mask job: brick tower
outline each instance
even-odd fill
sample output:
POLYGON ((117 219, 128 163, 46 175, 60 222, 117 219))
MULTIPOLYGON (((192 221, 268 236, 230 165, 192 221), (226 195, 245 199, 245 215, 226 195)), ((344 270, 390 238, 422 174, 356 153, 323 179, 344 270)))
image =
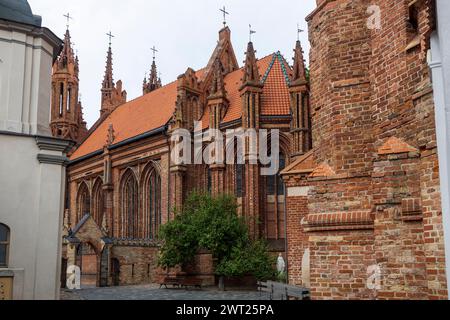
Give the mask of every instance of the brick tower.
POLYGON ((83 119, 82 106, 79 100, 79 68, 78 57, 75 56, 71 46, 71 39, 69 30, 67 29, 64 39, 63 50, 53 66, 52 85, 51 110, 51 122, 50 126, 54 137, 68 139, 80 143, 87 134, 86 123, 83 119))
POLYGON ((283 172, 287 188, 288 259, 290 282, 311 287, 314 299, 430 299, 447 298, 440 199, 433 96, 428 67, 425 57, 433 24, 431 1, 380 0, 374 8, 368 0, 318 0, 316 9, 307 17, 311 47, 311 99, 313 138, 314 149, 300 157, 283 172), (368 12, 380 13, 379 26, 368 23, 371 18, 368 12))

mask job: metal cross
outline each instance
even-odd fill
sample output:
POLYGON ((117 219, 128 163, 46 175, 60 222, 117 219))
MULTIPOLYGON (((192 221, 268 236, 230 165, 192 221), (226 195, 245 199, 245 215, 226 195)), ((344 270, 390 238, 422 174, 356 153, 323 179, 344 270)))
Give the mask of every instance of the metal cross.
POLYGON ((223 17, 224 21, 223 22, 225 28, 226 25, 226 15, 229 15, 229 12, 226 11, 226 7, 225 6, 221 9, 219 10, 223 13, 223 17))
POLYGON ((109 46, 111 46, 112 42, 112 38, 116 37, 112 34, 111 30, 110 32, 106 34, 109 38, 109 46))
POLYGON ((249 23, 249 42, 252 42, 252 34, 254 34, 257 32, 253 30, 252 31, 252 27, 249 23))
POLYGON ((154 61, 156 57, 156 53, 159 52, 155 47, 156 46, 152 46, 154 47, 149 50, 153 51, 153 59, 154 61))
POLYGON ((69 26, 70 20, 73 20, 73 17, 70 16, 70 13, 66 13, 68 14, 63 15, 67 20, 67 29, 69 29, 69 26))
POLYGON ((300 33, 304 32, 304 30, 300 28, 299 24, 297 24, 297 39, 299 42, 300 38, 300 33))

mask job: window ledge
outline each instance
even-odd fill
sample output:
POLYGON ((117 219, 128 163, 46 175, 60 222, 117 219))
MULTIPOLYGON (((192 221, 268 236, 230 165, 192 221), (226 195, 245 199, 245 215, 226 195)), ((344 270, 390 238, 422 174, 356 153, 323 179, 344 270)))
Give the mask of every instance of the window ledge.
POLYGON ((421 40, 420 35, 417 35, 406 47, 404 51, 408 52, 409 51, 418 46, 421 44, 421 40))

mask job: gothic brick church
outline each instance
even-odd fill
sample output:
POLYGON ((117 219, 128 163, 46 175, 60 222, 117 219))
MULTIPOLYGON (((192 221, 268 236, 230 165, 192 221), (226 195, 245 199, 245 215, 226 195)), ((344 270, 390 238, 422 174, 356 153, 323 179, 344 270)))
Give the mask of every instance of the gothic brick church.
MULTIPOLYGON (((71 48, 69 31, 65 34, 64 49, 54 66, 52 104, 52 129, 55 136, 78 141, 68 164, 66 210, 64 226, 63 266, 74 265, 81 266, 84 282, 102 286, 147 283, 155 282, 160 271, 156 267, 159 227, 173 218, 173 209, 181 207, 186 196, 195 189, 214 194, 230 193, 237 196, 240 214, 248 218, 251 235, 267 239, 274 255, 281 253, 286 257, 290 283, 310 287, 315 299, 366 299, 447 298, 433 94, 426 58, 434 15, 432 0, 378 0, 382 12, 381 27, 372 29, 367 26, 368 0, 317 0, 317 8, 307 17, 311 45, 310 72, 306 72, 301 44, 297 41, 292 65, 278 52, 257 59, 253 42, 248 43, 244 66, 240 67, 235 56, 229 27, 220 30, 218 43, 205 68, 198 70, 188 69, 173 82, 162 86, 153 60, 149 79, 144 80, 142 96, 128 102, 121 81, 114 83, 111 45, 108 50, 99 121, 87 132, 78 95, 78 60, 71 48), (203 129, 280 129, 280 173, 274 176, 261 176, 261 165, 176 165, 171 160, 173 131, 182 128, 194 132, 194 121, 202 121, 203 129)), ((214 283, 212 258, 205 253, 199 254, 197 264, 188 272, 204 279, 206 285, 214 283)))

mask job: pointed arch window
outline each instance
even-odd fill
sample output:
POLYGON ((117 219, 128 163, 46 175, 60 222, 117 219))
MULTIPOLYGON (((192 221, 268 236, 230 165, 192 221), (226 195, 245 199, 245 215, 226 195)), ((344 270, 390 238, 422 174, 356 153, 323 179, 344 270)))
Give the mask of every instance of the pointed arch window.
POLYGON ((78 197, 77 204, 78 208, 77 212, 78 220, 81 220, 86 214, 90 214, 91 212, 91 199, 89 190, 86 184, 86 183, 83 182, 80 187, 78 193, 78 197))
POLYGON ((139 233, 138 198, 138 184, 136 178, 134 174, 130 169, 124 176, 123 181, 121 188, 122 209, 121 220, 121 236, 125 238, 133 239, 137 239, 139 237, 138 233, 139 233))
POLYGON ((94 185, 93 198, 93 219, 94 219, 98 226, 102 226, 103 221, 104 209, 104 200, 102 187, 103 183, 99 178, 94 185))
POLYGON ((0 224, 0 267, 7 267, 8 265, 9 248, 10 240, 10 231, 9 227, 4 224, 0 224))
POLYGON ((70 107, 72 96, 72 89, 69 87, 67 91, 67 95, 66 108, 67 112, 71 112, 70 107))
POLYGON ((144 175, 143 192, 143 237, 146 239, 153 239, 157 238, 160 226, 161 226, 161 179, 159 174, 157 170, 152 166, 150 166, 144 175))
POLYGON ((62 83, 60 83, 60 87, 59 102, 59 115, 61 116, 63 115, 64 101, 64 84, 62 83))

